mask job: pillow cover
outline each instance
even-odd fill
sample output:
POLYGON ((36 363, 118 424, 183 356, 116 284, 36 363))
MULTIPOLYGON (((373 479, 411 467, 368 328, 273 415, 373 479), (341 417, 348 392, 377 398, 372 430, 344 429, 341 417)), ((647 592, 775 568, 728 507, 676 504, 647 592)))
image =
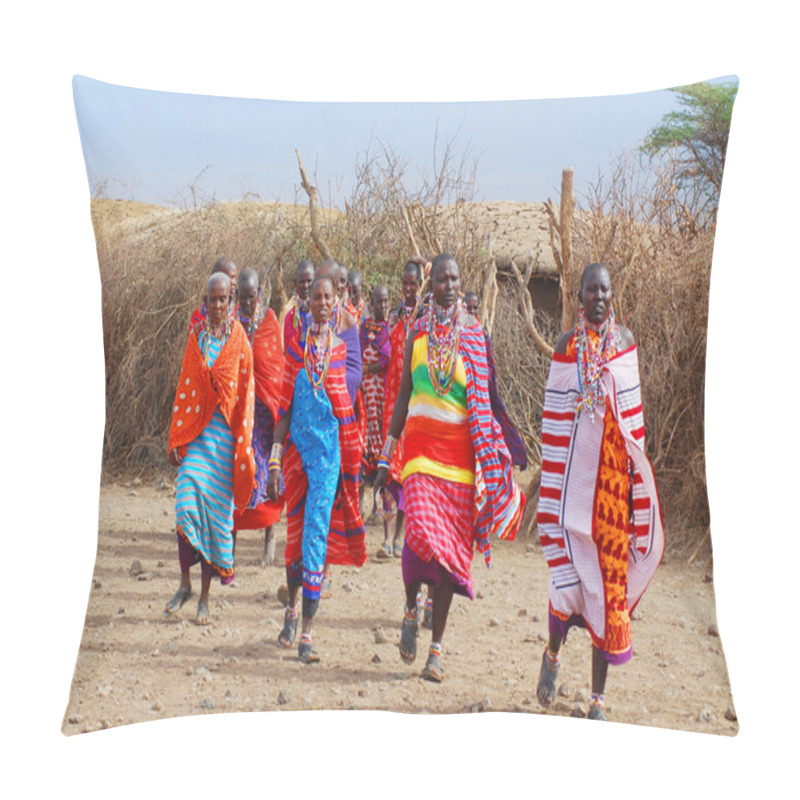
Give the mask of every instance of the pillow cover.
POLYGON ((646 455, 654 469, 666 534, 666 555, 633 612, 631 663, 608 670, 606 716, 615 721, 729 735, 738 730, 715 613, 703 446, 703 395, 708 294, 717 202, 736 82, 730 79, 640 95, 572 100, 435 104, 309 104, 194 96, 130 89, 75 77, 75 104, 90 187, 102 287, 107 396, 98 550, 86 621, 63 731, 70 734, 161 718, 220 712, 344 708, 444 713, 496 710, 586 717, 592 694, 590 651, 604 637, 578 628, 564 642, 554 698, 543 705, 536 690, 551 621, 550 571, 571 554, 563 539, 555 559, 544 515, 555 488, 545 483, 553 433, 542 421, 552 344, 579 319, 576 292, 586 263, 608 264, 617 319, 632 331, 638 345, 646 455), (441 685, 419 679, 429 635, 423 628, 414 666, 400 660, 404 559, 379 556, 385 533, 367 490, 362 500, 368 562, 333 564, 330 597, 322 597, 314 639, 323 661, 307 666, 276 642, 285 624, 286 510, 275 524, 271 564, 264 519, 237 532, 234 565, 211 585, 207 614, 195 614, 201 568, 189 568, 193 541, 176 535, 176 508, 182 501, 176 468, 166 463, 171 427, 182 398, 178 378, 193 380, 182 368, 193 311, 202 315, 207 278, 220 255, 257 272, 262 303, 281 323, 291 299, 297 262, 332 257, 361 272, 365 286, 388 285, 393 305, 399 303, 403 265, 415 250, 427 257, 452 251, 461 267, 462 287, 479 293, 481 321, 491 334, 498 390, 527 450, 528 468, 515 474, 529 504, 516 540, 492 542, 492 571, 473 564, 474 602, 454 600, 444 639, 445 678, 441 685), (686 161, 693 135, 707 143, 715 109, 725 136, 708 144, 714 156, 705 163, 686 161), (192 576, 194 596, 180 608, 180 561, 192 576), (171 615, 163 612, 173 595, 179 598, 171 615))

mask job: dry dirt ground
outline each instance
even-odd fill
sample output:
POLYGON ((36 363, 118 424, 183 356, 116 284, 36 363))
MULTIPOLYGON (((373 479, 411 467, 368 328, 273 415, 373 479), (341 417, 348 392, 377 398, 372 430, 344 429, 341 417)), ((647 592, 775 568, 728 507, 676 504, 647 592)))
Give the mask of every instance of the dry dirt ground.
MULTIPOLYGON (((314 709, 372 709, 416 713, 499 711, 585 717, 590 683, 590 641, 584 630, 573 630, 564 647, 560 687, 555 704, 545 711, 536 703, 535 684, 547 627, 547 569, 538 541, 496 542, 492 570, 475 558, 476 600, 454 599, 444 645, 445 681, 437 686, 420 678, 430 634, 422 628, 416 664, 403 665, 397 652, 403 597, 399 559, 381 563, 373 557, 382 539, 382 522, 374 517, 367 526, 368 562, 362 569, 335 567, 332 597, 320 604, 314 641, 323 661, 305 666, 296 659, 296 648, 285 650, 275 644, 284 613, 276 594, 284 579, 282 563, 285 529, 279 524, 275 565, 261 568, 262 532, 240 532, 236 556, 237 578, 232 586, 212 585, 210 626, 195 625, 196 596, 175 617, 164 617, 163 606, 176 589, 179 577, 173 519, 174 489, 162 478, 159 486, 129 481, 101 487, 98 549, 84 629, 62 731, 68 735, 161 718, 224 712, 314 709)), ((634 657, 626 666, 610 669, 607 687, 607 715, 612 721, 727 735, 738 731, 721 641, 716 631, 715 603, 709 563, 664 562, 634 616, 634 657)))

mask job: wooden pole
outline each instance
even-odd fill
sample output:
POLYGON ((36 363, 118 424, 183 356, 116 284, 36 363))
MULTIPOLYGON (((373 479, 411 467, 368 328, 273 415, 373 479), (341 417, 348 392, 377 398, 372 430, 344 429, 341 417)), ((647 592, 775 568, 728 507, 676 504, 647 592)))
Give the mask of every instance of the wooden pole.
POLYGON ((574 167, 567 167, 562 172, 559 232, 561 243, 561 270, 560 279, 562 298, 562 331, 567 331, 573 326, 573 302, 569 290, 568 276, 571 263, 571 243, 574 206, 573 189, 574 167))

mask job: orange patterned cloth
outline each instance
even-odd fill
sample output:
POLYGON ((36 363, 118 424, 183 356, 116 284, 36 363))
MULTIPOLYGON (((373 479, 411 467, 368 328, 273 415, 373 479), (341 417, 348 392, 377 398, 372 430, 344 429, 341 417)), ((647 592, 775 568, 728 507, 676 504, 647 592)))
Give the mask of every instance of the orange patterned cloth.
POLYGON ((245 507, 252 493, 255 473, 255 464, 251 443, 254 416, 255 394, 252 350, 244 330, 238 321, 233 321, 230 334, 211 368, 207 366, 194 329, 190 333, 185 351, 176 393, 167 449, 184 448, 205 429, 218 405, 235 440, 234 463, 234 502, 237 508, 245 507))
MULTIPOLYGON (((595 521, 592 538, 596 546, 603 587, 606 611, 605 632, 602 649, 616 655, 630 650, 632 643, 631 629, 627 598, 627 583, 630 516, 629 500, 630 462, 623 437, 609 405, 605 410, 593 514, 595 521)), ((567 356, 577 358, 576 341, 574 335, 567 345, 567 356)), ((594 330, 588 329, 591 345, 597 348, 600 337, 594 330)), ((616 355, 616 348, 611 347, 609 357, 616 355)))

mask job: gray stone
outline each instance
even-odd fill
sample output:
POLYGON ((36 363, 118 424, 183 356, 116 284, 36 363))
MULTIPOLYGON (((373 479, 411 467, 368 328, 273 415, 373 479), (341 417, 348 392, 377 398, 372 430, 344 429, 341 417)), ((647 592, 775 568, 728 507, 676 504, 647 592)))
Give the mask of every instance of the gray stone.
POLYGON ((142 566, 139 560, 135 559, 131 564, 129 568, 129 574, 136 576, 143 571, 142 566))
POLYGON ((388 640, 383 628, 380 627, 375 630, 374 637, 375 643, 380 644, 385 644, 388 640))
POLYGON ((200 704, 202 709, 209 710, 214 709, 215 705, 214 701, 210 698, 205 698, 200 704))
POLYGON ((291 691, 285 691, 287 692, 281 691, 279 693, 277 699, 278 704, 283 705, 287 704, 291 701, 292 695, 291 691))
POLYGON ((485 696, 482 700, 472 704, 468 707, 469 713, 480 713, 490 711, 492 708, 492 702, 489 696, 485 696))
POLYGON ((715 717, 712 711, 709 707, 705 706, 699 711, 698 717, 698 721, 702 723, 709 723, 714 721, 715 717))

